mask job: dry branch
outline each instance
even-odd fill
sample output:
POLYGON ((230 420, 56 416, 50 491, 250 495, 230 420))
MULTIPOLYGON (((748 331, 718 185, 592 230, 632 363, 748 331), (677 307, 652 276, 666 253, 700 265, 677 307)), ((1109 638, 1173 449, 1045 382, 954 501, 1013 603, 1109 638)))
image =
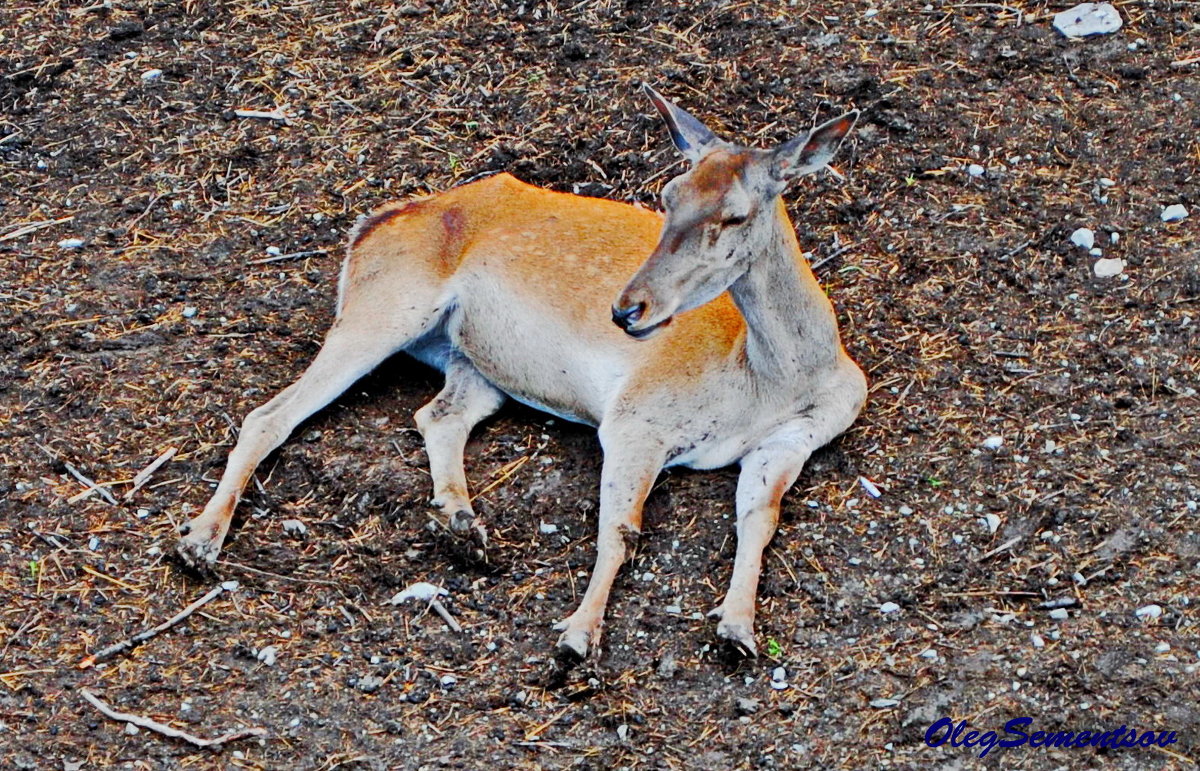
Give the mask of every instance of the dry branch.
POLYGON ((254 736, 263 736, 267 734, 266 728, 253 727, 240 730, 209 739, 195 736, 145 717, 117 711, 93 694, 88 689, 84 688, 79 690, 83 697, 104 715, 114 720, 130 723, 172 738, 181 739, 201 748, 219 746, 237 740, 254 736))

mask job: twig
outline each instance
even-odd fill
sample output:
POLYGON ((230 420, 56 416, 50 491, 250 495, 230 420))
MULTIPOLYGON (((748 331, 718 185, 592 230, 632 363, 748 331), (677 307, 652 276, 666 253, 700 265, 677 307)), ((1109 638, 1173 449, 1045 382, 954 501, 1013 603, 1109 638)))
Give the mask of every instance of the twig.
POLYGON ((172 446, 162 453, 153 461, 136 475, 133 479, 133 486, 129 491, 124 494, 123 499, 128 502, 133 496, 149 479, 154 472, 173 457, 178 450, 172 446))
POLYGON ((462 626, 455 620, 449 612, 439 600, 433 599, 430 603, 430 605, 455 633, 462 633, 462 626))
POLYGON ((48 220, 26 224, 18 227, 10 232, 0 236, 0 242, 11 240, 41 229, 73 220, 74 214, 66 217, 54 220, 48 220))
POLYGON ((827 256, 811 264, 809 268, 815 272, 815 271, 832 260, 856 246, 853 244, 847 244, 836 250, 827 256))
POLYGON ((280 110, 265 111, 255 110, 235 109, 234 114, 238 117, 252 119, 261 119, 277 121, 286 124, 289 122, 287 116, 280 110))
POLYGON ((1010 548, 1020 541, 1023 536, 1016 536, 978 558, 977 562, 982 562, 1010 548))
POLYGON ((225 591, 231 591, 236 588, 236 582, 226 582, 216 586, 206 594, 166 621, 152 628, 138 633, 126 640, 106 647, 86 657, 77 664, 78 669, 88 669, 97 663, 133 647, 149 639, 181 622, 201 607, 214 599, 225 591))
POLYGON ((69 463, 64 463, 65 467, 69 473, 88 488, 84 493, 74 496, 68 500, 70 504, 87 497, 93 492, 97 492, 107 501, 113 505, 117 505, 117 500, 109 491, 81 473, 76 467, 69 463))
POLYGON ((237 740, 254 736, 263 736, 267 734, 267 729, 260 727, 255 727, 243 729, 210 739, 201 738, 176 729, 146 717, 120 712, 115 710, 85 688, 79 690, 85 699, 104 715, 114 720, 130 723, 172 738, 182 739, 198 747, 203 748, 222 745, 237 740))
POLYGON ((254 265, 266 264, 305 258, 311 256, 328 254, 327 250, 322 249, 318 249, 277 255, 267 258, 249 261, 247 264, 254 265))
POLYGON ((1180 69, 1193 64, 1200 64, 1200 56, 1196 56, 1173 61, 1168 65, 1172 68, 1180 69))

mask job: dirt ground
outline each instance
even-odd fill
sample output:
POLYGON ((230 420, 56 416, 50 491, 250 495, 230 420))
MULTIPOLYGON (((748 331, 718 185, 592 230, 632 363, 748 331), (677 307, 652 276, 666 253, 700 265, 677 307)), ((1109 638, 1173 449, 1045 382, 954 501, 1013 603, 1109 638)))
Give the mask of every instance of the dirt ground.
POLYGON ((1199 501, 1200 386, 1200 4, 1120 2, 1125 27, 1114 35, 1069 42, 1049 22, 1062 5, 966 3, 625 3, 109 2, 90 4, 13 0, 0 9, 0 759, 3 769, 338 769, 1187 768, 1200 758, 1199 501), (838 310, 846 345, 873 380, 869 405, 853 429, 813 459, 787 499, 760 588, 759 661, 723 659, 707 619, 732 569, 734 471, 665 473, 650 500, 638 553, 616 583, 600 659, 556 682, 548 676, 553 622, 574 608, 592 561, 600 453, 593 431, 508 406, 468 445, 468 474, 497 545, 491 568, 468 566, 429 537, 427 464, 410 415, 440 388, 434 373, 400 356, 309 422, 260 469, 214 579, 187 573, 171 557, 177 524, 205 504, 242 417, 302 371, 330 323, 343 239, 357 216, 386 201, 444 189, 484 172, 506 170, 533 184, 650 205, 680 161, 636 85, 644 78, 731 138, 765 146, 853 105, 866 111, 833 176, 806 179, 787 194, 798 232, 838 310), (972 749, 925 746, 925 729, 944 716, 990 730, 1023 715, 1043 730, 1176 730, 1178 743, 1158 749, 972 749), (258 725, 267 734, 207 750, 103 718, 79 690, 203 737, 258 725), (85 671, 76 666, 87 654, 168 618, 224 579, 241 584, 168 633, 85 671), (383 604, 397 590, 422 579, 444 586, 461 635, 421 609, 383 604), (1091 228, 1104 255, 1127 261, 1122 276, 1096 278, 1093 257, 1069 241, 1077 227, 1091 228), (127 500, 131 477, 170 446, 179 452, 127 500), (69 468, 111 489, 115 505, 86 490, 69 468), (1164 224, 1161 208, 1179 202, 1192 217, 1164 224), (235 110, 283 111, 288 120, 237 116, 235 110), (301 520, 306 536, 284 533, 283 520, 301 520), (778 666, 789 686, 770 686, 778 666))

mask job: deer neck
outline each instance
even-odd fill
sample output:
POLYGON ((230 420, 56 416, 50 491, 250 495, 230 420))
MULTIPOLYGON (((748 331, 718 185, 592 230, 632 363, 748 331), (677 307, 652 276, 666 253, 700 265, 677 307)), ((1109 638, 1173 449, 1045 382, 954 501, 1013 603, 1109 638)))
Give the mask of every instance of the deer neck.
POLYGON ((759 224, 751 245, 754 250, 750 268, 730 288, 731 296, 746 322, 745 359, 754 375, 771 381, 794 379, 798 374, 828 365, 836 356, 840 346, 835 316, 830 303, 804 259, 782 200, 776 198, 774 214, 759 224))

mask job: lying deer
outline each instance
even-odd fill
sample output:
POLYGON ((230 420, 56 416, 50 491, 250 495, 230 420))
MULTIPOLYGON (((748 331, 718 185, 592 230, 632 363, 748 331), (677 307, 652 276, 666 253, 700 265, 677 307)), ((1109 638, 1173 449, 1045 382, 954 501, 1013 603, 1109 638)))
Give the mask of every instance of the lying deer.
POLYGON ((850 112, 770 151, 724 143, 694 117, 646 87, 676 146, 692 167, 663 187, 664 216, 617 202, 546 191, 502 173, 434 196, 383 207, 357 225, 341 272, 336 320, 316 358, 297 381, 247 416, 218 487, 202 513, 182 527, 181 555, 197 567, 216 560, 240 496, 258 463, 306 419, 395 352, 403 351, 445 373, 445 388, 413 416, 426 444, 436 506, 447 512, 443 522, 456 533, 485 538, 468 493, 463 454, 468 434, 510 397, 565 419, 598 427, 603 453, 596 567, 578 609, 557 626, 559 656, 582 658, 597 643, 611 585, 641 524, 643 504, 660 470, 673 465, 709 470, 740 462, 736 502, 738 544, 729 590, 715 611, 717 634, 744 656, 757 655, 752 622, 763 551, 776 529, 782 495, 792 486, 809 455, 852 425, 864 402, 867 381, 842 347, 833 309, 803 257, 780 195, 791 179, 823 169, 858 118, 850 112))

